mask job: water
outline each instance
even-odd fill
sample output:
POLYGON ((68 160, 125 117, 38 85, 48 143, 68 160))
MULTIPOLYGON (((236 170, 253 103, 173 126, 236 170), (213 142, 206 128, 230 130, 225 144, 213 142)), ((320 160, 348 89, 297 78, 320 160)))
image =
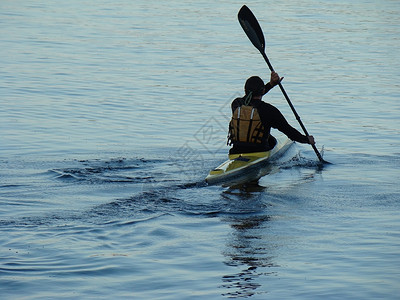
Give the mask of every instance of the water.
MULTIPOLYGON (((267 54, 275 68, 284 79, 285 88, 309 132, 315 136, 318 148, 325 146, 325 158, 333 164, 319 168, 313 150, 308 145, 295 145, 276 165, 277 171, 260 179, 257 185, 237 189, 206 185, 203 180, 209 170, 226 159, 225 142, 230 100, 241 94, 245 79, 253 74, 268 78, 268 71, 260 55, 247 39, 235 17, 243 2, 236 1, 167 1, 103 1, 0 1, 0 133, 0 296, 5 299, 190 299, 254 298, 264 299, 397 299, 400 291, 399 157, 400 5, 399 1, 306 1, 276 2, 272 6, 258 0, 247 3, 259 20, 266 36, 267 54)), ((279 89, 274 89, 264 98, 283 112, 290 123, 299 128, 279 89)))

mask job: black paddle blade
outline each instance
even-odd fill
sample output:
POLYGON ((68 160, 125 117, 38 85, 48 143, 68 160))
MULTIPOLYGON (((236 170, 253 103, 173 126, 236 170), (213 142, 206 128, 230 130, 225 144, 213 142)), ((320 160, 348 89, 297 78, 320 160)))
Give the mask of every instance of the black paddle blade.
POLYGON ((238 20, 246 34, 254 46, 261 52, 265 52, 265 42, 264 35, 260 26, 256 18, 249 8, 245 5, 243 5, 238 14, 238 20))

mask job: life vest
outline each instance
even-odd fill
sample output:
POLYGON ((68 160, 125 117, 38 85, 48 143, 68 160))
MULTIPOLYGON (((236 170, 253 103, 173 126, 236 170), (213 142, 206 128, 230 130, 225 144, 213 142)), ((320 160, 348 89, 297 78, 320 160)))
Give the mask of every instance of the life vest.
POLYGON ((249 105, 242 105, 237 107, 233 113, 229 126, 228 145, 237 144, 248 145, 261 144, 265 143, 268 137, 265 133, 265 129, 261 121, 257 108, 249 105))

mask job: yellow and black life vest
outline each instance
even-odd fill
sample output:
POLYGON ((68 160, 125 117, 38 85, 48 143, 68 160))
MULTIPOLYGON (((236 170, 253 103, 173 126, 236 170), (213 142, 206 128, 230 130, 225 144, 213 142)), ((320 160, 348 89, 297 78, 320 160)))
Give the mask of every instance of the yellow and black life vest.
POLYGON ((233 113, 229 126, 228 145, 237 144, 264 144, 268 136, 265 136, 265 129, 261 121, 257 108, 247 105, 242 105, 237 107, 233 113))

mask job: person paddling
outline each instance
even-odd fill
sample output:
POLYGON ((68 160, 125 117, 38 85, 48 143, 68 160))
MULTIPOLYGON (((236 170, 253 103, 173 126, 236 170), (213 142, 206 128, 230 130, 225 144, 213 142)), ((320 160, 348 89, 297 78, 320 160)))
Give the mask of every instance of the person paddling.
POLYGON ((276 72, 272 71, 269 82, 266 85, 261 78, 257 76, 253 76, 247 79, 245 86, 245 96, 234 100, 231 105, 232 111, 232 118, 229 125, 228 145, 232 146, 228 154, 235 154, 267 151, 271 149, 275 146, 276 142, 275 138, 270 133, 271 127, 277 129, 286 135, 292 140, 301 143, 314 145, 315 141, 313 136, 307 136, 302 134, 288 123, 280 111, 274 106, 266 102, 262 101, 262 97, 282 80, 276 72))

